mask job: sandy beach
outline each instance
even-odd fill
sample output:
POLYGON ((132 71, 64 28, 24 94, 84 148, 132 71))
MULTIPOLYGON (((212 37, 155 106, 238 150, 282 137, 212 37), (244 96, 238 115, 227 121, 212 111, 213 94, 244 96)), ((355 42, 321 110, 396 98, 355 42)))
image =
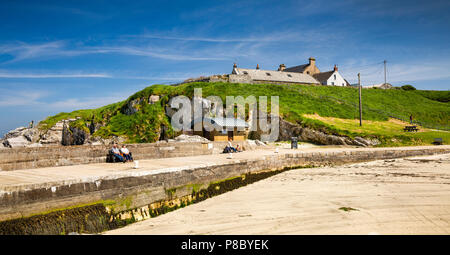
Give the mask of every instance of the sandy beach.
POLYGON ((104 234, 217 234, 376 234, 450 234, 450 154, 399 159, 383 160, 340 166, 292 170, 187 207, 115 230, 106 232, 104 234))

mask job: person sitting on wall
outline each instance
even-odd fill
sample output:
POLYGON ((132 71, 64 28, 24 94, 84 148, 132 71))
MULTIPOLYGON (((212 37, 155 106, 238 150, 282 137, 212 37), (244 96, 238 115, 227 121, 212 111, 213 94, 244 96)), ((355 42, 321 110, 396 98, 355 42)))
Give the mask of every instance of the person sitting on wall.
POLYGON ((127 162, 128 161, 133 161, 133 159, 130 151, 127 149, 125 145, 123 145, 121 149, 120 150, 120 151, 127 162))
POLYGON ((228 141, 228 146, 227 147, 233 152, 237 152, 236 148, 233 147, 231 142, 231 138, 229 138, 228 141))
POLYGON ((111 150, 112 153, 115 158, 121 162, 126 162, 126 161, 121 154, 121 153, 118 147, 117 148, 117 144, 113 144, 113 148, 111 150))

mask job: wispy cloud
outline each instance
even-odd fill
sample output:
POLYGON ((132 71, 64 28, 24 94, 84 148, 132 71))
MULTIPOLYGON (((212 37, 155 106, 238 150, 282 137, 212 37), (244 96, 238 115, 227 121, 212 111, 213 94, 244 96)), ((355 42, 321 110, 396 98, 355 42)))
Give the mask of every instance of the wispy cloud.
POLYGON ((38 100, 48 95, 48 92, 44 91, 35 91, 21 90, 1 89, 0 92, 0 107, 22 106, 25 105, 31 106, 34 105, 39 104, 38 100))
POLYGON ((60 100, 55 100, 51 98, 52 92, 39 90, 24 90, 0 89, 0 107, 33 107, 33 109, 51 110, 62 111, 72 111, 76 109, 84 109, 95 108, 120 101, 126 99, 130 93, 108 93, 102 96, 92 96, 77 98, 67 98, 60 100))
POLYGON ((53 73, 23 73, 15 72, 1 71, 0 69, 0 78, 24 79, 37 79, 58 78, 112 78, 111 76, 107 74, 87 73, 73 73, 69 74, 65 73, 61 74, 53 73))
POLYGON ((199 36, 167 35, 155 34, 147 33, 140 35, 129 35, 128 37, 142 38, 155 39, 168 40, 187 41, 202 42, 225 43, 239 43, 266 42, 295 41, 307 41, 320 40, 321 38, 318 33, 310 31, 305 31, 301 32, 284 30, 283 31, 277 32, 256 34, 245 37, 211 37, 199 36))
POLYGON ((403 2, 398 2, 387 0, 383 0, 381 1, 368 1, 363 5, 361 5, 360 10, 357 14, 361 16, 368 16, 366 15, 374 16, 393 17, 397 17, 412 16, 417 17, 425 13, 434 13, 438 10, 444 10, 450 6, 449 2, 445 0, 429 1, 426 2, 422 1, 412 1, 407 4, 403 2), (389 8, 386 7, 389 6, 389 8))
POLYGON ((116 40, 107 40, 100 45, 92 46, 84 45, 83 43, 64 40, 40 43, 34 43, 16 42, 0 45, 0 55, 10 55, 12 59, 2 63, 5 64, 12 63, 32 59, 72 57, 84 55, 103 54, 115 54, 131 56, 137 56, 176 61, 215 61, 230 60, 237 57, 246 57, 256 49, 271 45, 279 45, 279 43, 290 44, 294 44, 300 42, 307 44, 316 45, 322 41, 328 44, 329 40, 337 40, 341 39, 346 35, 340 34, 334 34, 329 31, 318 29, 297 31, 286 29, 285 30, 268 33, 253 34, 246 37, 234 36, 224 36, 220 37, 210 36, 197 36, 178 34, 174 34, 164 35, 156 33, 146 33, 139 35, 132 35, 122 36, 116 40))
MULTIPOLYGON (((95 11, 91 9, 81 7, 82 3, 77 4, 75 7, 69 6, 65 3, 61 2, 48 3, 42 2, 28 2, 25 4, 20 1, 13 1, 8 5, 12 9, 19 8, 22 12, 27 13, 38 12, 44 15, 52 15, 59 14, 65 17, 68 15, 75 15, 81 17, 92 19, 105 19, 111 17, 113 13, 109 12, 108 13, 95 11)), ((119 11, 114 11, 114 14, 119 14, 119 11)))
MULTIPOLYGON (((437 80, 450 78, 450 62, 434 61, 429 60, 429 64, 419 63, 388 63, 387 68, 387 82, 392 83, 399 83, 417 81, 437 80)), ((344 77, 348 79, 350 83, 357 83, 357 73, 361 73, 361 81, 363 85, 375 84, 384 82, 384 68, 382 63, 373 63, 371 64, 366 64, 358 66, 350 65, 344 65, 343 72, 344 77)))
POLYGON ((28 44, 21 42, 14 45, 10 44, 0 46, 0 55, 9 55, 14 58, 5 63, 11 63, 29 59, 33 59, 55 57, 69 57, 94 54, 116 54, 134 56, 141 56, 161 59, 181 61, 195 61, 218 60, 225 60, 230 58, 222 54, 219 56, 213 52, 208 53, 207 51, 197 50, 192 49, 180 52, 176 47, 167 48, 159 46, 127 46, 79 46, 69 45, 67 42, 58 41, 39 44, 28 44))
POLYGON ((121 95, 117 96, 109 96, 97 97, 75 98, 70 98, 63 100, 51 102, 45 105, 46 108, 58 109, 66 111, 71 111, 77 109, 89 109, 96 108, 107 105, 113 103, 121 101, 127 98, 128 95, 121 95))
POLYGON ((151 74, 143 75, 136 75, 124 73, 124 74, 93 73, 74 72, 70 73, 51 73, 46 71, 34 72, 22 72, 2 70, 0 68, 0 78, 9 79, 55 79, 78 78, 100 78, 134 80, 146 80, 155 82, 166 81, 182 81, 188 78, 199 76, 199 73, 188 72, 184 73, 180 72, 170 73, 170 72, 158 74, 150 75, 151 74))
POLYGON ((22 42, 18 42, 2 45, 0 45, 0 55, 10 55, 14 57, 13 60, 7 62, 16 62, 22 60, 42 57, 45 56, 49 57, 54 56, 74 56, 78 55, 83 54, 83 52, 74 50, 70 50, 64 49, 66 43, 63 41, 52 41, 54 42, 49 42, 37 44, 30 44, 22 42))
POLYGON ((209 60, 224 60, 229 58, 223 56, 217 57, 211 54, 204 56, 198 55, 194 55, 165 53, 160 50, 155 50, 150 47, 137 47, 121 46, 115 47, 103 46, 101 47, 93 47, 85 49, 86 54, 91 53, 104 54, 109 53, 113 53, 127 55, 140 56, 144 56, 157 58, 171 60, 190 60, 194 61, 209 60))

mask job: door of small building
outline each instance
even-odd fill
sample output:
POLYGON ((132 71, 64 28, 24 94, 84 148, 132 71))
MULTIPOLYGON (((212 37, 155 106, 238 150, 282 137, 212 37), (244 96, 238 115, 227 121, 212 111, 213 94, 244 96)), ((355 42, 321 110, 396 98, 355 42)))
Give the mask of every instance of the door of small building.
POLYGON ((232 141, 233 139, 233 131, 228 131, 228 140, 230 140, 230 137, 232 141))

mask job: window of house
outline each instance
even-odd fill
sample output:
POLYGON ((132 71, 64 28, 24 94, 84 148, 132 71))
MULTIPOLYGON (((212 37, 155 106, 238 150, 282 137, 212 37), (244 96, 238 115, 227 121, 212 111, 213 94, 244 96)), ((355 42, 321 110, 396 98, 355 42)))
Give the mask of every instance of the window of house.
POLYGON ((331 85, 334 85, 334 82, 331 82, 331 85))
POLYGON ((309 70, 308 72, 307 70, 307 74, 310 74, 309 70))
POLYGON ((245 74, 248 74, 248 72, 246 71, 242 72, 245 74))
POLYGON ((336 80, 336 75, 334 75, 334 80, 336 80))
POLYGON ((267 72, 266 74, 267 76, 271 76, 271 74, 267 72))
POLYGON ((288 77, 292 77, 292 75, 288 74, 287 75, 288 77))

